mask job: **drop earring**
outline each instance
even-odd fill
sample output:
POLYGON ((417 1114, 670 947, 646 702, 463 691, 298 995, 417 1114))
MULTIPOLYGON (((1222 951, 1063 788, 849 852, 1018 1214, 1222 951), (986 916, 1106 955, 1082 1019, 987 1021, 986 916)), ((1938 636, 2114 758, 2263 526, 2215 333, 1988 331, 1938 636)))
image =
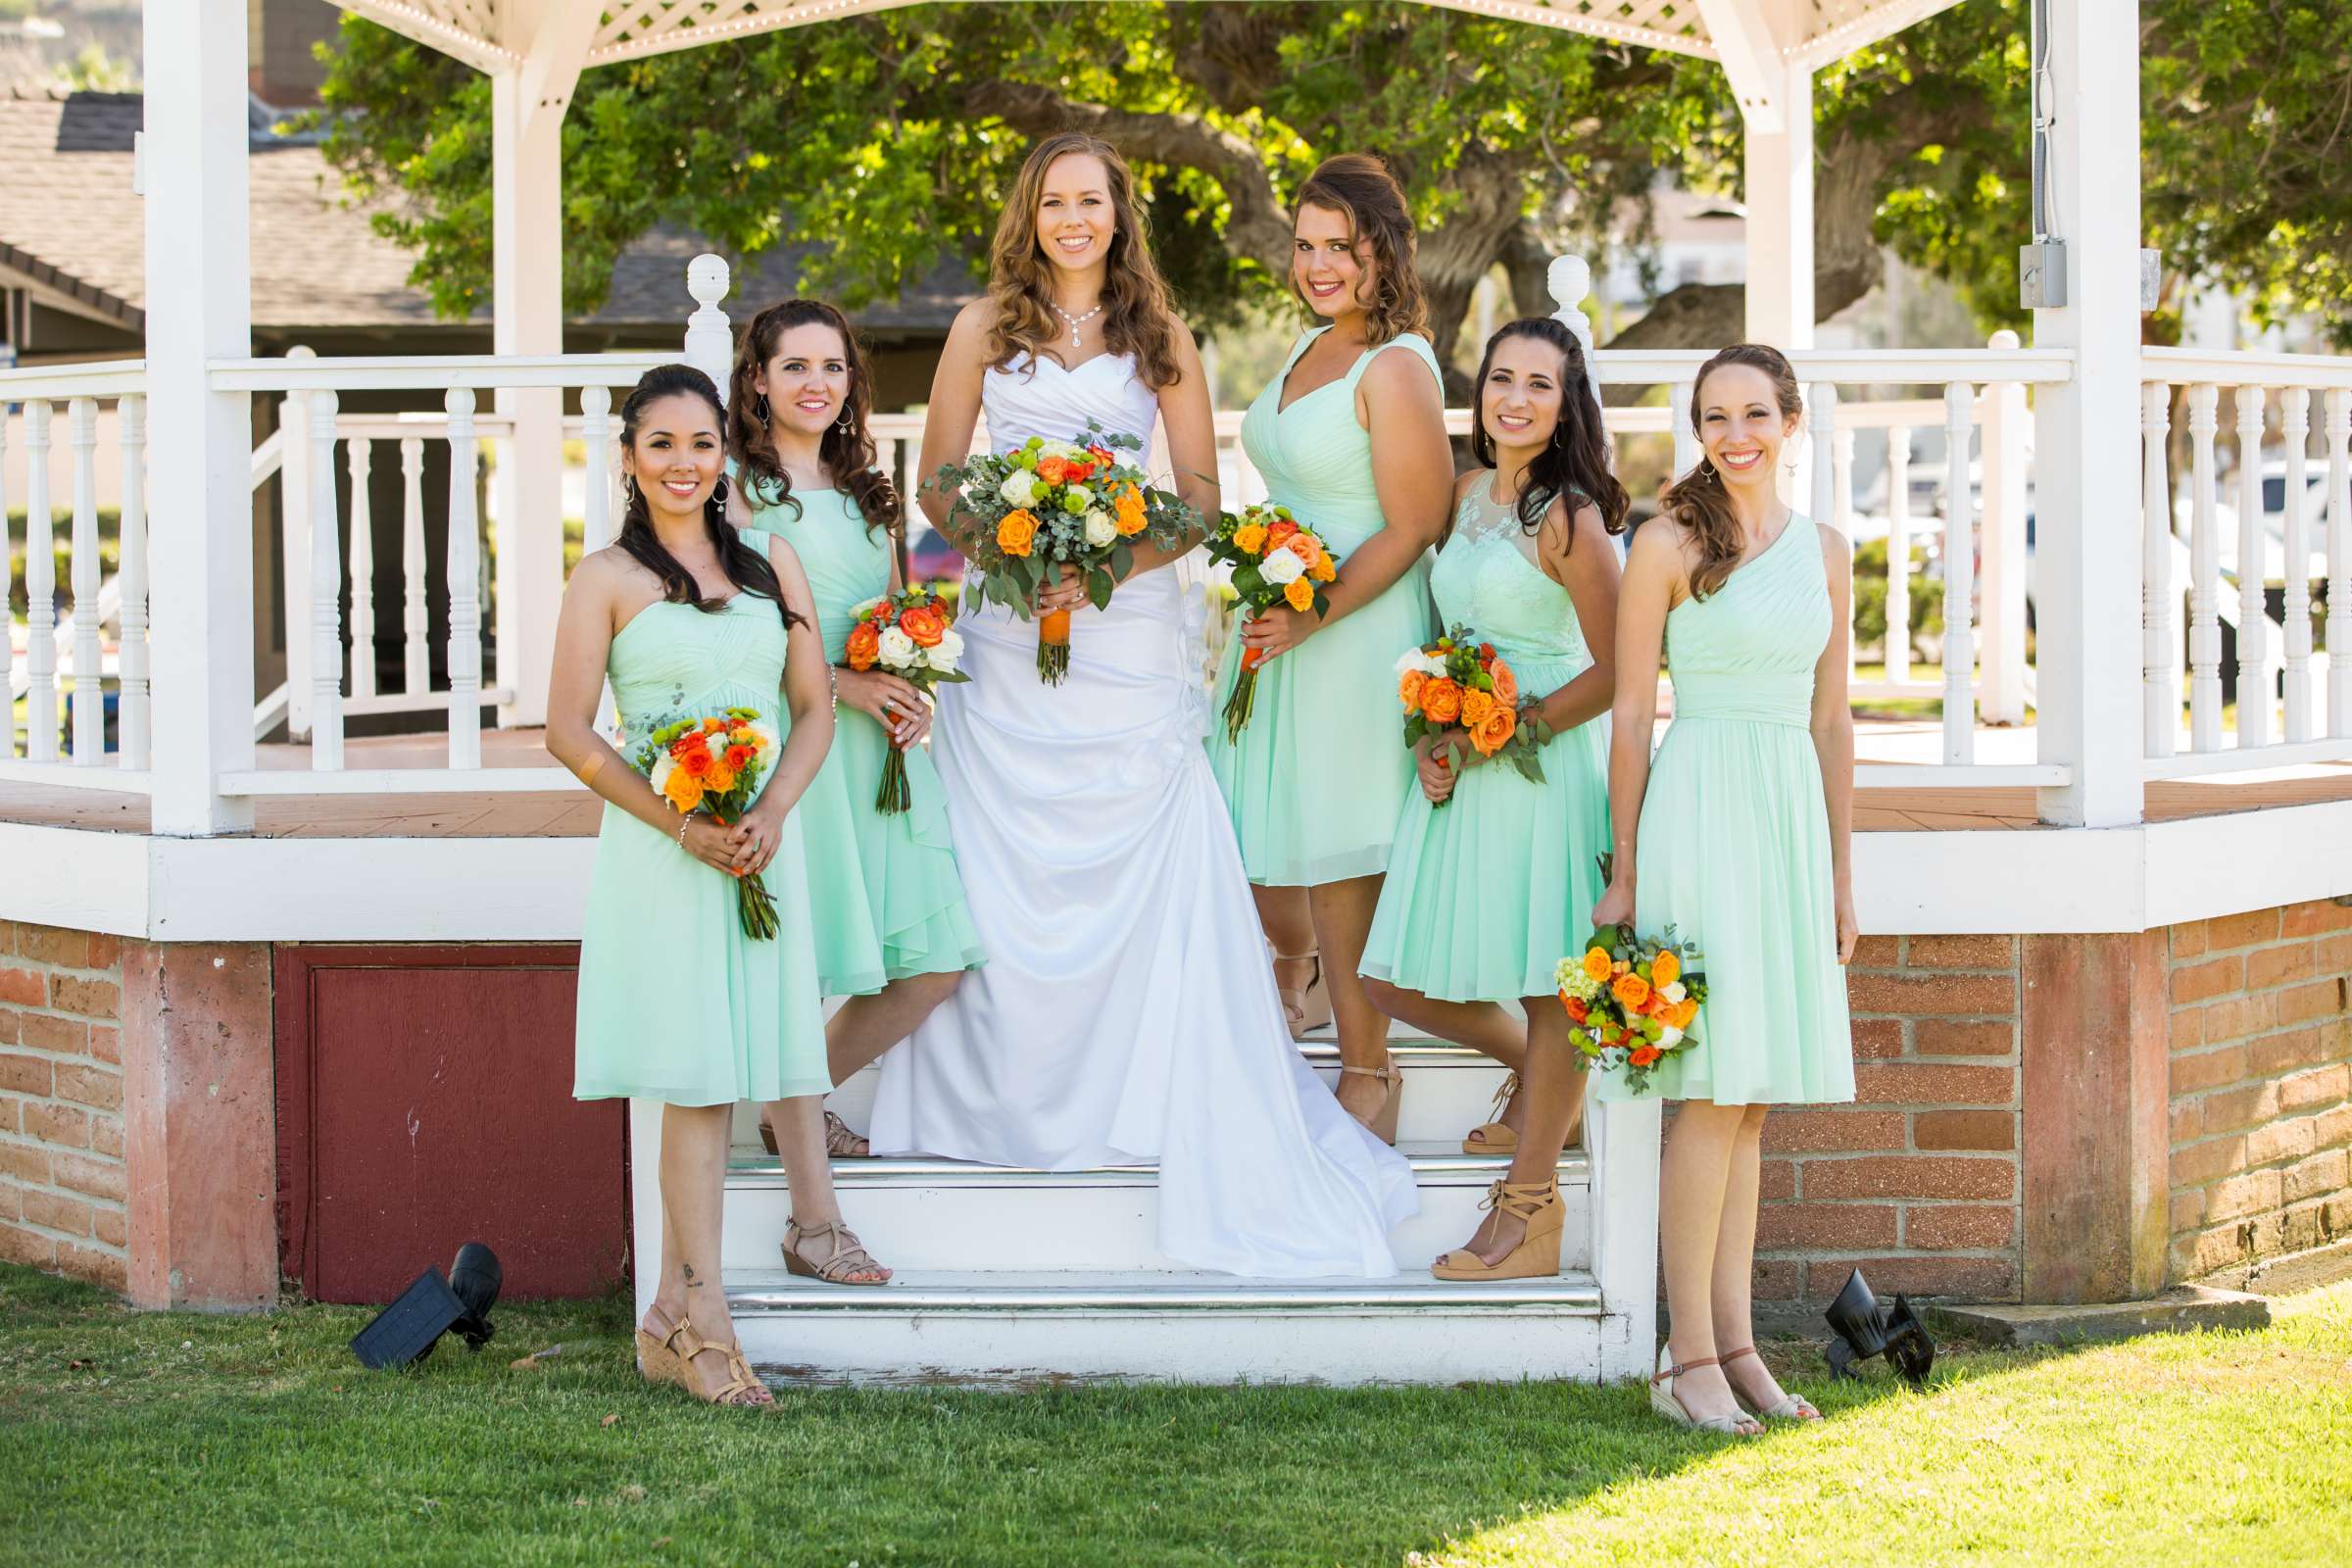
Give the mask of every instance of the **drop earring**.
POLYGON ((762 392, 756 394, 755 416, 763 427, 772 423, 770 404, 766 395, 762 392))

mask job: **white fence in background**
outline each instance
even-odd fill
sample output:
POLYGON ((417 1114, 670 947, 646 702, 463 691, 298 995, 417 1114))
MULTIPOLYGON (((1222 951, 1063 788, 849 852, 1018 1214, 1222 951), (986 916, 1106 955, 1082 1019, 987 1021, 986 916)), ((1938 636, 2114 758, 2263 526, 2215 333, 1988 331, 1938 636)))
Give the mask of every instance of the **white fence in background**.
POLYGON ((2352 361, 2323 356, 2199 353, 2152 348, 2143 353, 2143 690, 2146 776, 2153 779, 2352 759, 2352 361), (2312 586, 2314 550, 2325 550, 2326 662, 2315 658, 2312 586), (2236 698, 2233 743, 2225 747, 2223 622, 2234 623, 2234 648, 2228 671, 2236 698), (2219 477, 2217 448, 2226 392, 2235 443, 2229 480, 2219 477), (2184 496, 2176 456, 2176 402, 2182 407, 2187 442, 2184 496), (2181 608, 2186 594, 2186 733, 2182 734, 2181 608), (2281 616, 2269 615, 2266 589, 2274 577, 2281 583, 2281 616), (2273 429, 2278 457, 2275 465, 2264 456, 2273 429), (2277 510, 2264 492, 2278 480, 2277 510))

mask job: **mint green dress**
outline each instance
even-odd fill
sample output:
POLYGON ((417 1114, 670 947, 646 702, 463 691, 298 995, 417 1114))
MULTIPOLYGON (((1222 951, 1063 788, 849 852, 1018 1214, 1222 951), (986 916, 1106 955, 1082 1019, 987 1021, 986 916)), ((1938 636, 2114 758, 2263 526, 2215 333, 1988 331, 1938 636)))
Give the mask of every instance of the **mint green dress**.
MULTIPOLYGON (((1399 655, 1432 635, 1426 558, 1373 601, 1258 668, 1252 720, 1233 742, 1221 721, 1212 721, 1206 747, 1251 882, 1271 886, 1312 886, 1384 872, 1389 863, 1399 797, 1415 775, 1411 758, 1401 743, 1395 667, 1399 655)), ((1280 407, 1289 372, 1325 326, 1301 335, 1282 369, 1246 413, 1241 441, 1275 504, 1286 506, 1338 555, 1340 578, 1346 580, 1348 557, 1385 526, 1372 469, 1370 434, 1356 421, 1353 393, 1365 369, 1380 353, 1409 353, 1420 358, 1443 386, 1435 351, 1427 339, 1410 334, 1363 353, 1344 376, 1280 407)), ((1237 678, 1243 642, 1236 631, 1222 662, 1211 710, 1220 713, 1237 678)))
MULTIPOLYGON (((1728 1104, 1850 1102, 1855 1095, 1845 976, 1837 956, 1832 848, 1820 764, 1810 732, 1815 666, 1830 637, 1832 610, 1818 527, 1792 515, 1782 534, 1704 601, 1687 600, 1668 612, 1663 651, 1674 688, 1674 718, 1652 763, 1639 826, 1636 931, 1648 938, 1670 926, 1700 947, 1709 993, 1696 1017, 1697 1046, 1665 1058, 1652 1078, 1652 1094, 1728 1104)), ((1604 1098, 1625 1098, 1622 1075, 1610 1074, 1597 1087, 1604 1098)))
MULTIPOLYGON (((776 854, 762 874, 782 927, 774 939, 754 941, 741 931, 736 881, 682 851, 674 830, 664 833, 608 803, 600 830, 580 952, 575 1029, 575 1099, 634 1097, 689 1106, 825 1094, 830 1090, 799 809, 787 814, 776 854)), ((749 707, 783 731, 780 696, 788 637, 775 602, 740 592, 717 612, 664 600, 640 611, 612 639, 607 668, 625 737, 641 737, 672 719, 749 707)))
MULTIPOLYGON (((1464 770, 1446 807, 1433 808, 1414 777, 1408 783, 1396 828, 1395 847, 1360 967, 1361 973, 1439 1000, 1498 1002, 1552 996, 1557 959, 1582 948, 1592 929, 1590 914, 1602 890, 1596 858, 1611 847, 1606 788, 1607 723, 1602 716, 1553 736, 1539 752, 1544 782, 1531 783, 1505 760, 1491 760, 1464 770)), ((1452 531, 1435 559, 1430 578, 1442 625, 1466 624, 1511 667, 1524 706, 1569 683, 1592 663, 1569 592, 1537 564, 1534 542, 1511 510, 1487 499, 1492 476, 1483 476, 1461 501, 1452 531)))
MULTIPOLYGON (((804 824, 819 980, 825 996, 868 995, 909 974, 960 971, 984 962, 985 952, 967 912, 939 782, 927 748, 916 747, 906 757, 911 808, 905 813, 879 813, 874 805, 890 745, 882 727, 863 711, 838 708, 834 742, 797 810, 804 824)), ((771 531, 791 544, 808 575, 829 664, 844 664, 853 609, 889 591, 891 537, 879 527, 870 531, 851 497, 839 490, 793 492, 803 511, 765 502, 756 483, 744 491, 755 515, 747 540, 771 531)))

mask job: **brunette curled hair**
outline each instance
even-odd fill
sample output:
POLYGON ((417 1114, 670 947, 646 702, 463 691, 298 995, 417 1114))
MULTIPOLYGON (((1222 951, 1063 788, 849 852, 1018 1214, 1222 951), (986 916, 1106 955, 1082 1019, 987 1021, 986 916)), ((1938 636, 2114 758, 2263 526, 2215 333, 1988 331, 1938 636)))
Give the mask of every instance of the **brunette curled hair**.
MULTIPOLYGON (((688 604, 709 613, 723 610, 726 599, 705 599, 692 572, 664 547, 654 527, 642 482, 630 476, 616 545, 662 582, 664 601, 688 604)), ((784 600, 780 582, 769 560, 747 544, 725 516, 727 482, 722 476, 703 508, 704 521, 722 572, 736 589, 773 602, 788 628, 808 623, 784 600)), ((622 449, 631 452, 648 408, 662 399, 681 395, 701 398, 724 421, 724 410, 713 382, 701 370, 685 364, 668 364, 647 371, 624 398, 619 412, 622 449)))
MULTIPOLYGON (((1608 534, 1624 530, 1631 499, 1609 467, 1609 448, 1601 410, 1587 378, 1584 347, 1566 325, 1554 318, 1539 317, 1513 320, 1494 332, 1486 345, 1474 385, 1474 409, 1470 447, 1474 459, 1482 467, 1495 467, 1495 442, 1483 417, 1484 389, 1499 346, 1515 336, 1539 340, 1561 352, 1563 362, 1560 376, 1561 406, 1553 437, 1528 466, 1516 505, 1520 525, 1530 535, 1538 531, 1552 501, 1566 497, 1572 513, 1578 496, 1593 504, 1608 534)), ((1568 548, 1573 548, 1574 528, 1568 530, 1568 548)))
MULTIPOLYGON (((1374 349, 1408 333, 1431 336, 1426 299, 1415 270, 1416 232, 1403 190, 1383 161, 1367 153, 1335 155, 1318 166, 1298 191, 1296 207, 1317 206, 1347 216, 1351 241, 1369 246, 1372 255, 1373 296, 1366 304, 1365 344, 1374 349)), ((1303 305, 1293 271, 1290 287, 1303 305)))
MULTIPOLYGON (((1724 483, 1709 458, 1703 456, 1691 469, 1667 485, 1661 495, 1661 509, 1688 529, 1699 552, 1699 561, 1689 576, 1691 598, 1701 601, 1720 589, 1738 566, 1745 550, 1745 539, 1724 483)), ((1785 418, 1801 414, 1803 397, 1792 366, 1780 350, 1763 344, 1738 344, 1719 351, 1701 367, 1694 380, 1688 415, 1694 436, 1700 431, 1706 381, 1718 369, 1740 365, 1761 371, 1772 383, 1775 403, 1785 418)))
POLYGON ((736 460, 738 479, 760 507, 788 507, 797 518, 803 510, 774 447, 769 420, 755 383, 787 330, 813 323, 831 328, 841 338, 850 383, 843 411, 847 420, 829 425, 820 441, 820 458, 830 478, 852 499, 871 533, 878 528, 896 536, 903 525, 904 507, 890 478, 877 468, 877 449, 869 429, 872 401, 871 381, 857 337, 846 316, 828 301, 795 297, 767 306, 752 318, 740 334, 732 367, 724 434, 727 452, 736 460))

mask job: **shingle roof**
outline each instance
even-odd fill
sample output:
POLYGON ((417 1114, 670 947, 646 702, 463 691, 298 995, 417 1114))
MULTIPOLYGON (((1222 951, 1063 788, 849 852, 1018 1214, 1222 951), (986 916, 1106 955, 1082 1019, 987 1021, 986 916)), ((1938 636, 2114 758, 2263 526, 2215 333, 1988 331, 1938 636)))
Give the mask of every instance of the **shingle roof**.
MULTIPOLYGON (((140 96, 21 88, 0 91, 0 264, 29 274, 135 330, 143 329, 144 213, 132 186, 132 136, 143 125, 140 96)), ((422 327, 438 324, 425 294, 408 283, 414 256, 372 230, 367 213, 346 203, 340 178, 315 145, 256 138, 249 160, 254 325, 265 329, 422 327)), ((606 327, 682 322, 694 307, 684 288, 684 264, 709 245, 686 233, 657 231, 632 245, 616 265, 607 302, 588 321, 606 327)), ((976 290, 952 262, 898 300, 857 314, 868 329, 943 329, 976 290)), ((738 278, 731 299, 765 300, 790 292, 803 249, 786 246, 768 253, 738 278)))

